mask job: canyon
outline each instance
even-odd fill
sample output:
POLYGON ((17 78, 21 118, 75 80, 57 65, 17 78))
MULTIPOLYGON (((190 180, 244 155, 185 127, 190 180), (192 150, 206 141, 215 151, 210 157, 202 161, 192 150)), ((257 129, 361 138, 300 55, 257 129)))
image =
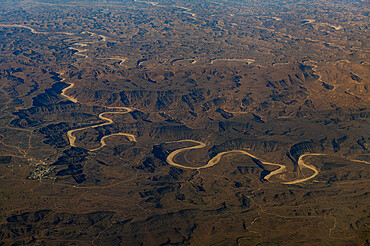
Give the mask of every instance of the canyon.
POLYGON ((366 39, 368 20, 365 1, 333 1, 329 0, 308 2, 285 1, 127 1, 70 1, 50 0, 30 1, 0 1, 0 245, 288 245, 369 245, 369 115, 369 45, 366 39))

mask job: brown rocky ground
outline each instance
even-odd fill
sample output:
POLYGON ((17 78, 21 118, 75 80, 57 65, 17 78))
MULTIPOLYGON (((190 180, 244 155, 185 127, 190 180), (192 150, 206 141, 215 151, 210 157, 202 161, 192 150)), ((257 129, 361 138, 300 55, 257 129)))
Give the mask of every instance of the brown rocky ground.
POLYGON ((368 150, 369 134, 369 75, 366 2, 342 1, 287 2, 275 1, 217 1, 155 2, 135 1, 79 2, 45 0, 37 2, 1 1, 0 9, 0 245, 323 245, 369 245, 369 154, 368 150), (204 143, 206 147, 180 152, 173 160, 184 168, 170 166, 167 156, 175 150, 196 146, 196 142, 175 142, 187 139, 204 143), (227 153, 212 168, 188 169, 183 167, 201 167, 219 154, 234 150, 244 150, 257 158, 238 153, 227 153), (286 170, 265 180, 277 167, 268 162, 284 165, 286 170), (70 132, 74 128, 75 145, 71 146, 70 132), (133 134, 136 142, 124 135, 117 133, 133 134), (301 165, 300 156, 315 153, 302 158, 307 167, 301 165), (63 92, 77 101, 67 100, 63 92), (306 178, 305 182, 286 183, 306 178), (94 127, 108 122, 107 117, 112 123, 94 127), (99 148, 104 139, 106 146, 99 148))

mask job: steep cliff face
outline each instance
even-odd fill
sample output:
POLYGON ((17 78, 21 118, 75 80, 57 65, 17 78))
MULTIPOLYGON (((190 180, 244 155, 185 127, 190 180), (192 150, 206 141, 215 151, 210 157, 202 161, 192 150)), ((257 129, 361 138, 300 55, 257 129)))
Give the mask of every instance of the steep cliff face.
POLYGON ((204 90, 193 90, 193 91, 186 95, 184 95, 181 97, 181 101, 185 103, 186 103, 190 110, 194 111, 196 106, 201 102, 205 100, 204 94, 204 90))
POLYGON ((272 141, 255 139, 241 138, 237 138, 239 139, 234 139, 223 142, 222 144, 216 145, 209 149, 210 156, 212 157, 217 155, 218 153, 237 149, 244 149, 254 151, 258 153, 278 151, 286 147, 286 144, 276 141, 272 141))
POLYGON ((27 109, 23 109, 19 111, 14 113, 18 118, 14 119, 11 123, 15 126, 24 127, 35 126, 39 126, 45 123, 50 122, 55 120, 60 121, 70 122, 81 121, 97 120, 96 114, 103 111, 103 109, 98 107, 90 107, 85 105, 68 102, 62 102, 58 103, 34 107, 27 109))
POLYGON ((74 180, 78 183, 82 183, 87 180, 86 179, 86 175, 83 173, 84 169, 84 163, 86 160, 87 155, 88 157, 88 150, 85 149, 72 147, 72 148, 67 150, 63 152, 64 154, 63 156, 59 157, 57 161, 56 162, 52 164, 52 166, 56 166, 58 170, 56 174, 57 178, 59 176, 72 176, 74 180))
POLYGON ((171 140, 192 139, 197 139, 201 136, 207 134, 200 129, 198 130, 194 130, 187 127, 183 125, 160 125, 156 127, 155 127, 149 132, 149 136, 151 136, 155 139, 166 139, 171 140))
POLYGON ((290 148, 289 152, 292 158, 296 161, 298 161, 299 157, 300 156, 307 153, 321 153, 325 151, 325 149, 323 145, 321 143, 312 141, 304 141, 294 145, 290 148))
POLYGON ((51 124, 44 127, 39 130, 40 133, 45 135, 47 139, 44 143, 48 144, 53 147, 59 148, 63 148, 67 146, 68 146, 68 142, 66 138, 65 139, 65 135, 72 126, 72 123, 63 122, 61 123, 55 124, 51 124))
POLYGON ((165 162, 166 162, 167 155, 168 156, 171 152, 171 151, 166 149, 163 145, 155 145, 157 146, 153 146, 153 153, 155 157, 165 162))
MULTIPOLYGON (((164 70, 147 71, 143 72, 138 69, 127 70, 122 74, 113 75, 104 81, 103 78, 90 76, 88 80, 83 81, 70 74, 70 80, 75 81, 76 86, 69 93, 83 102, 88 103, 94 102, 103 105, 117 105, 133 107, 146 111, 158 111, 175 110, 188 111, 195 115, 201 113, 220 109, 231 112, 243 112, 250 111, 270 114, 278 109, 282 112, 288 108, 297 111, 300 107, 305 106, 304 102, 310 94, 309 90, 317 76, 311 67, 300 64, 293 64, 266 69, 268 68, 245 67, 239 66, 233 67, 214 65, 212 69, 205 66, 195 67, 177 67, 171 72, 164 70), (148 81, 151 77, 155 78, 156 83, 148 81)), ((316 102, 310 99, 311 109, 315 109, 316 102)))
POLYGON ((126 106, 130 106, 149 109, 153 109, 158 111, 165 110, 169 109, 170 105, 179 99, 179 93, 171 90, 167 91, 154 91, 139 90, 135 91, 124 91, 120 93, 120 98, 122 103, 126 106))
POLYGON ((49 105, 54 104, 62 99, 63 98, 59 95, 61 94, 63 89, 69 86, 68 85, 68 84, 62 82, 58 82, 54 84, 53 84, 51 88, 50 89, 46 89, 45 92, 40 94, 33 98, 33 106, 45 106, 49 105))
POLYGON ((124 91, 120 92, 120 99, 122 103, 126 106, 131 106, 144 109, 151 110, 160 111, 172 109, 175 107, 179 107, 193 111, 196 110, 200 103, 201 103, 206 99, 205 94, 206 93, 204 89, 193 89, 186 93, 176 90, 160 91, 140 90, 128 91, 124 91))
MULTIPOLYGON (((304 71, 297 69, 296 73, 284 75, 287 77, 277 81, 266 78, 267 90, 262 94, 256 94, 255 90, 259 88, 263 82, 256 82, 246 81, 247 77, 238 76, 239 86, 235 88, 235 95, 225 95, 221 90, 213 90, 217 87, 212 88, 212 84, 224 83, 227 89, 229 83, 235 83, 235 78, 227 74, 222 75, 231 77, 224 77, 222 81, 210 80, 206 82, 195 84, 195 88, 185 90, 154 90, 150 88, 143 90, 126 90, 119 93, 120 100, 123 105, 160 111, 172 109, 176 107, 186 109, 192 111, 203 112, 211 110, 214 111, 219 108, 234 111, 244 111, 249 109, 262 111, 266 111, 268 107, 267 103, 264 99, 272 98, 273 101, 284 103, 286 105, 293 105, 306 98, 310 94, 305 87, 317 77, 307 68, 303 68, 304 71)), ((117 99, 117 95, 110 95, 108 100, 112 101, 117 99)), ((90 95, 98 100, 102 100, 96 95, 90 95)), ((217 73, 221 74, 226 72, 222 70, 217 73)))

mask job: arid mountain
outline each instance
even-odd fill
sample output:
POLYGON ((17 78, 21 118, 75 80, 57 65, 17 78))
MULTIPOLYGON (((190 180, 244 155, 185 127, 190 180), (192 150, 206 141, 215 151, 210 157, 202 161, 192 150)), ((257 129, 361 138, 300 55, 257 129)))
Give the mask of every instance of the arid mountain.
POLYGON ((339 1, 325 0, 305 1, 209 0, 163 1, 67 1, 45 0, 34 1, 2 0, 0 7, 0 245, 370 245, 369 190, 370 165, 369 93, 370 79, 368 29, 368 1, 339 1))

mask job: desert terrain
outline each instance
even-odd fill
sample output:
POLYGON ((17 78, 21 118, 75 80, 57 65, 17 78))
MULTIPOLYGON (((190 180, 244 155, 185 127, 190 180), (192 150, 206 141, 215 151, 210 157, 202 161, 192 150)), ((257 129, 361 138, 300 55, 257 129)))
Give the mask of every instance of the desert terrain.
POLYGON ((332 0, 297 1, 185 0, 132 1, 127 0, 87 1, 40 0, 36 1, 2 0, 0 7, 0 245, 370 245, 369 152, 370 130, 369 125, 370 85, 368 1, 332 0))

